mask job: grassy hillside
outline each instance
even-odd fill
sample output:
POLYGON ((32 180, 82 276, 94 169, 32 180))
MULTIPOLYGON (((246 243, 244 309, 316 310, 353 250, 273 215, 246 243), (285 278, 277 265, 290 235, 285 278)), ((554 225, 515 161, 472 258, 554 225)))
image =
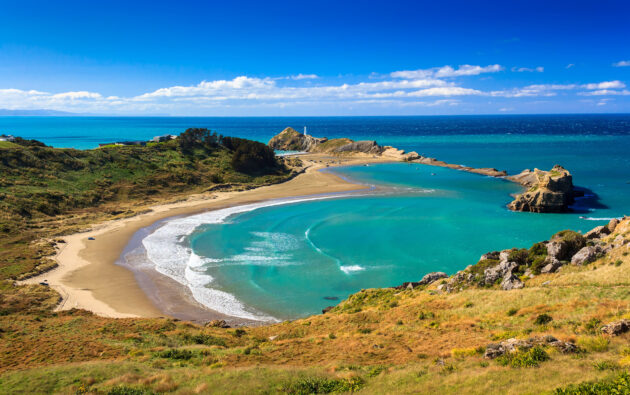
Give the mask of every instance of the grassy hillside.
POLYGON ((41 238, 76 230, 79 226, 100 220, 132 215, 138 212, 138 207, 219 187, 225 189, 257 186, 286 180, 292 172, 274 158, 273 152, 263 144, 246 140, 219 136, 202 129, 190 129, 179 138, 161 143, 150 143, 145 146, 109 146, 92 150, 59 149, 44 146, 38 142, 22 140, 0 148, 0 279, 19 278, 49 267, 52 263, 44 258, 53 252, 50 242, 40 242, 41 238))
MULTIPOLYGON (((624 374, 630 366, 630 332, 617 336, 602 335, 599 327, 609 322, 630 317, 630 259, 627 244, 615 248, 594 262, 583 266, 565 265, 556 273, 539 275, 526 280, 524 289, 504 291, 497 286, 471 286, 459 292, 447 293, 437 290, 444 280, 412 289, 369 289, 355 294, 327 313, 295 321, 260 327, 222 329, 166 319, 105 319, 80 311, 52 313, 49 309, 52 301, 44 297, 31 301, 31 311, 0 317, 0 393, 93 393, 97 394, 202 393, 267 393, 296 394, 358 391, 362 393, 461 393, 482 394, 561 393, 608 393, 613 387, 628 394, 630 382, 624 374), (576 344, 579 352, 563 354, 553 347, 543 346, 534 353, 521 351, 509 358, 485 359, 483 354, 487 344, 511 338, 524 339, 548 335, 576 344), (594 381, 576 388, 567 385, 594 381), (587 392, 589 388, 599 388, 601 392, 587 392)), ((630 220, 625 220, 607 240, 630 235, 630 220)))

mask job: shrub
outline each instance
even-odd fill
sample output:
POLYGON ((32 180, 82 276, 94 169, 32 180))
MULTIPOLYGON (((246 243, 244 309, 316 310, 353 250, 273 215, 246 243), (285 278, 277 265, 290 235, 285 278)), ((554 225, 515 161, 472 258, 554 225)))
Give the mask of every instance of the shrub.
POLYGON ((338 392, 354 392, 360 390, 365 383, 363 379, 359 377, 355 377, 346 379, 334 379, 318 377, 308 377, 306 378, 302 378, 284 385, 283 385, 280 390, 288 394, 302 395, 311 394, 320 394, 338 392))
POLYGON ((182 349, 169 349, 167 350, 161 351, 156 354, 159 357, 168 359, 183 360, 187 360, 191 359, 194 355, 193 351, 182 349))
POLYGON ((123 385, 119 385, 110 389, 107 393, 107 395, 149 395, 154 393, 152 391, 136 388, 123 385))
POLYGON ((596 318, 592 318, 584 324, 584 328, 587 333, 591 333, 593 334, 597 332, 600 327, 601 322, 602 321, 596 318))
POLYGON ((513 316, 517 314, 518 310, 517 308, 512 308, 508 310, 506 314, 509 316, 513 316))
POLYGON ((526 264, 527 260, 528 260, 529 252, 527 249, 512 249, 510 253, 508 255, 508 259, 510 262, 514 262, 518 264, 518 265, 522 265, 526 264))
POLYGON ((534 322, 535 325, 545 325, 552 321, 554 319, 549 315, 544 313, 539 315, 538 315, 535 321, 534 322))
POLYGON ((546 351, 541 347, 536 346, 526 351, 519 351, 515 353, 509 353, 497 358, 497 362, 502 365, 516 368, 525 367, 536 367, 542 362, 549 360, 550 358, 546 351))
POLYGON ((598 361, 600 362, 595 362, 593 365, 595 369, 602 371, 607 370, 616 370, 621 368, 619 364, 620 363, 618 363, 614 361, 598 361))
POLYGON ((202 333, 194 335, 187 334, 183 335, 184 342, 195 344, 201 344, 209 346, 216 345, 225 347, 226 343, 224 339, 219 338, 202 333))
POLYGON ((456 348, 451 350, 451 355, 455 358, 462 358, 477 355, 478 351, 476 348, 459 348, 461 349, 456 348))
POLYGON ((579 346, 580 346, 588 351, 595 352, 602 352, 607 350, 609 346, 609 340, 602 336, 597 336, 595 337, 584 337, 580 338, 577 342, 579 346))
POLYGON ((587 382, 579 384, 574 384, 564 388, 557 388, 554 393, 557 395, 582 395, 613 394, 626 394, 630 393, 630 375, 626 372, 620 374, 617 378, 610 380, 605 380, 594 382, 587 382))

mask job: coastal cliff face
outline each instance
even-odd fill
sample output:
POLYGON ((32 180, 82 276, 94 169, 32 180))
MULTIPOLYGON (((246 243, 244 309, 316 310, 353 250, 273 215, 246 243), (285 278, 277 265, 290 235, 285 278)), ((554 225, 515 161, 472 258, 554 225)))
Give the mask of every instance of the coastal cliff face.
POLYGON ((568 211, 569 205, 573 203, 574 192, 573 189, 572 176, 569 171, 556 164, 550 171, 542 171, 538 169, 534 169, 534 171, 526 170, 517 175, 508 177, 508 179, 519 183, 529 189, 525 192, 515 196, 515 200, 508 205, 509 209, 516 211, 523 211, 543 213, 556 213, 568 211))

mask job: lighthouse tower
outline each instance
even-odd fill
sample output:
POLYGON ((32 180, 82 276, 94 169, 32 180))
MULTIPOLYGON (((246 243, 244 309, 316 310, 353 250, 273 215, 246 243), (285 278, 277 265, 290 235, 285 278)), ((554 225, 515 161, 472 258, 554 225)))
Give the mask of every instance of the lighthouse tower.
POLYGON ((307 132, 307 128, 305 125, 304 130, 304 136, 308 136, 307 132))

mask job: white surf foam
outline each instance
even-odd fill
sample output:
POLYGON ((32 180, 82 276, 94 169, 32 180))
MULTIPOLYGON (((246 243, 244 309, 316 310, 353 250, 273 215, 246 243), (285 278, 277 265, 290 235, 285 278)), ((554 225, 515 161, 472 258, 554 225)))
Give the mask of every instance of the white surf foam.
POLYGON ((593 221, 610 221, 614 219, 620 219, 622 218, 610 217, 580 217, 581 219, 593 221))
POLYGON ((365 268, 361 266, 357 265, 348 265, 346 266, 340 266, 340 268, 344 273, 349 274, 353 272, 356 272, 365 270, 365 268))
MULTIPOLYGON (((264 314, 244 305, 233 294, 209 287, 214 279, 203 271, 204 266, 222 262, 224 260, 204 258, 197 255, 187 246, 187 237, 191 234, 200 226, 206 224, 216 224, 225 222, 227 218, 233 215, 262 208, 301 202, 319 200, 349 196, 349 193, 342 194, 275 200, 227 208, 181 218, 177 218, 166 222, 142 241, 148 258, 153 264, 155 270, 189 288, 194 298, 200 303, 220 313, 247 319, 266 321, 279 321, 275 318, 264 314)), ((285 250, 291 248, 294 241, 287 239, 285 235, 266 234, 267 240, 263 240, 260 245, 253 248, 261 248, 270 243, 279 242, 285 250)), ((230 258, 231 263, 238 262, 251 265, 253 260, 258 264, 264 264, 265 258, 259 255, 248 255, 230 258)))

